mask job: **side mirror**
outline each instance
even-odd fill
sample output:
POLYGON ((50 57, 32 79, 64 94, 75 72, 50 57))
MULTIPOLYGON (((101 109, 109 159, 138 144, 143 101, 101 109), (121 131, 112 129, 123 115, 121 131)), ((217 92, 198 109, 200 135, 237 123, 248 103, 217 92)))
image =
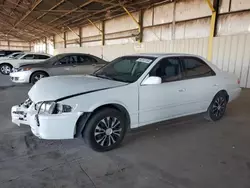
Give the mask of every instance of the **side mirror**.
POLYGON ((161 84, 162 83, 162 79, 159 77, 153 76, 151 76, 147 78, 142 82, 142 85, 154 85, 161 84))

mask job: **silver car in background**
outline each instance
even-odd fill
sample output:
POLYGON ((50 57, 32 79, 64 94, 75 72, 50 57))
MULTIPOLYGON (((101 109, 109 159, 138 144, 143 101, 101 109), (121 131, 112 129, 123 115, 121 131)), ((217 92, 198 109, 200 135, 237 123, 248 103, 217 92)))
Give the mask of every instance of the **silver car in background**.
POLYGON ((12 81, 16 83, 30 83, 34 84, 35 83, 39 80, 44 77, 62 75, 69 75, 86 74, 90 74, 94 72, 98 69, 105 65, 107 62, 95 56, 89 54, 77 53, 67 53, 63 54, 59 54, 45 61, 38 64, 29 64, 23 65, 18 68, 14 68, 12 73, 10 75, 12 81))

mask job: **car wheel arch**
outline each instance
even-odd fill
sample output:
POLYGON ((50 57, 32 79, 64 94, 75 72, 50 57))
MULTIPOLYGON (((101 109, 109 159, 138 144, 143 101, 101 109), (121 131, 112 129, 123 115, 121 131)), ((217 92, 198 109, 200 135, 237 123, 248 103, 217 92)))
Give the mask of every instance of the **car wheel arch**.
POLYGON ((74 137, 77 138, 77 137, 81 137, 82 133, 84 130, 87 123, 95 113, 97 113, 102 110, 108 108, 114 109, 120 112, 125 115, 127 121, 126 123, 129 129, 130 127, 131 121, 130 116, 127 110, 123 105, 115 103, 111 103, 109 104, 105 104, 95 108, 92 112, 86 112, 81 115, 78 119, 75 126, 75 133, 74 137))
POLYGON ((31 83, 31 79, 34 74, 40 72, 46 74, 48 77, 49 75, 46 71, 42 70, 38 70, 34 72, 30 75, 29 82, 30 83, 31 83))
POLYGON ((228 92, 224 89, 223 89, 218 92, 216 94, 213 99, 215 98, 215 96, 221 93, 223 93, 226 97, 228 103, 229 99, 229 95, 228 92))
POLYGON ((0 63, 0 66, 5 65, 10 65, 8 66, 12 67, 14 66, 12 64, 7 62, 2 62, 4 63, 0 63))

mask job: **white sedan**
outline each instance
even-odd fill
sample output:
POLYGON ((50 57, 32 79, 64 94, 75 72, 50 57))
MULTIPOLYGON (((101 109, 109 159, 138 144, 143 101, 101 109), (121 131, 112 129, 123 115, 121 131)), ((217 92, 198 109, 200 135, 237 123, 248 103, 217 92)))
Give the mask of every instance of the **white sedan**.
POLYGON ((18 125, 22 124, 26 124, 30 125, 32 133, 42 139, 70 139, 82 137, 89 146, 95 150, 100 151, 105 151, 110 150, 118 146, 122 141, 126 133, 127 129, 135 128, 154 123, 174 118, 205 112, 206 118, 215 121, 222 119, 228 103, 238 97, 241 91, 239 80, 236 76, 220 70, 215 66, 199 56, 180 54, 139 54, 141 55, 124 56, 116 59, 92 75, 86 76, 62 76, 45 78, 37 82, 28 93, 29 99, 20 105, 12 107, 11 113, 12 117, 12 121, 18 125))
POLYGON ((50 58, 51 56, 51 55, 40 53, 27 52, 25 53, 21 53, 13 58, 4 59, 0 59, 0 72, 5 75, 9 75, 12 70, 13 67, 18 68, 19 68, 19 66, 26 64, 34 63, 38 63, 50 58))

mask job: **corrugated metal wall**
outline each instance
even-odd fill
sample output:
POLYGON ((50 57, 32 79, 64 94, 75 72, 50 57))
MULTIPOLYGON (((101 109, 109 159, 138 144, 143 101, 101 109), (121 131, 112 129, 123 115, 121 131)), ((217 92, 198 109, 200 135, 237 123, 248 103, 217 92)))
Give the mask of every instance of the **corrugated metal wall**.
MULTIPOLYGON (((64 48, 56 49, 54 53, 77 52, 90 53, 97 56, 107 60, 112 60, 117 57, 124 55, 139 53, 189 53, 199 55, 205 57, 207 56, 208 46, 208 38, 198 38, 196 39, 170 40, 166 41, 145 42, 140 44, 123 44, 102 46, 88 47, 64 48)), ((250 34, 244 34, 240 35, 236 35, 216 37, 214 38, 213 53, 213 58, 212 63, 218 66, 222 70, 234 73, 241 79, 241 86, 244 87, 250 88, 250 78, 249 74, 250 68, 250 34)))
POLYGON ((216 37, 214 41, 213 59, 212 62, 218 66, 222 70, 234 73, 240 78, 241 82, 241 87, 243 87, 250 88, 250 78, 249 73, 250 75, 250 68, 249 70, 250 64, 250 37, 249 33, 244 35, 227 36, 221 37, 216 37))

